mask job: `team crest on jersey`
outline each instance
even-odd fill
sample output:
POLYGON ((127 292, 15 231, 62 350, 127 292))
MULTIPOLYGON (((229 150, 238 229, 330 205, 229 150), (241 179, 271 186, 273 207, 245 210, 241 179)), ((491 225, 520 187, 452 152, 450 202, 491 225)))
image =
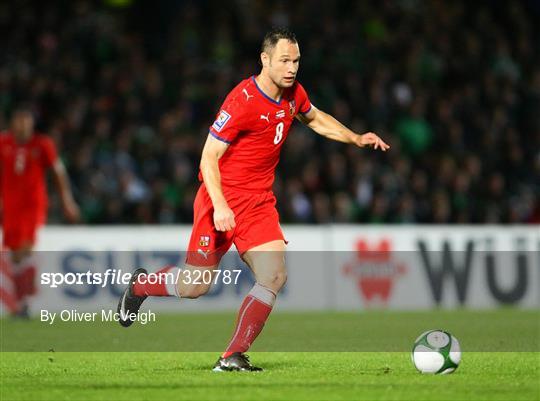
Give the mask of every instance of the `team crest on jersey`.
POLYGON ((276 119, 284 118, 285 116, 285 111, 283 110, 281 110, 275 113, 277 114, 275 115, 276 119))
POLYGON ((218 116, 212 125, 212 128, 218 132, 220 132, 222 129, 230 119, 231 117, 226 111, 222 110, 221 110, 218 116))
POLYGON ((296 104, 294 99, 289 102, 289 111, 291 116, 295 116, 294 115, 296 108, 296 104))
POLYGON ((210 236, 202 235, 201 234, 199 242, 199 246, 201 246, 205 247, 209 246, 210 240, 210 236))

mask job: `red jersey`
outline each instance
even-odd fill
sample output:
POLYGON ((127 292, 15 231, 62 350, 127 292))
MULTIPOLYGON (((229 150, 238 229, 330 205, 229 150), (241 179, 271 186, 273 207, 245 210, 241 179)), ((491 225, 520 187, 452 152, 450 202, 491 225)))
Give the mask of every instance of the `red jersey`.
POLYGON ((274 180, 275 169, 279 161, 280 152, 295 117, 299 113, 307 113, 312 107, 306 92, 300 83, 295 82, 293 86, 284 90, 279 102, 269 97, 258 87, 254 75, 238 84, 227 96, 216 118, 209 131, 210 135, 230 145, 219 161, 222 187, 249 192, 259 192, 270 191, 274 180))
POLYGON ((3 205, 4 220, 8 219, 8 214, 37 213, 38 223, 44 223, 47 204, 47 199, 45 171, 57 161, 57 152, 52 140, 44 135, 35 134, 25 143, 19 144, 11 133, 0 134, 0 175, 1 197, 3 205))

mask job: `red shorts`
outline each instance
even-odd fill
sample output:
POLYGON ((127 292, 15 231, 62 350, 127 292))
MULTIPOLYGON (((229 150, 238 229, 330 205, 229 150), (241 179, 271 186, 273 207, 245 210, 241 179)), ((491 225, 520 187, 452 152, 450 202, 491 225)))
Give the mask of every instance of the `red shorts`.
POLYGON ((4 210, 4 218, 2 224, 3 247, 13 250, 16 250, 26 246, 35 244, 37 231, 41 226, 43 222, 41 218, 34 213, 27 214, 17 213, 16 214, 10 213, 9 218, 4 210))
POLYGON ((225 232, 220 232, 215 229, 213 218, 213 206, 211 200, 204 184, 202 184, 194 201, 194 222, 186 259, 187 264, 195 266, 211 266, 218 265, 221 258, 229 249, 233 243, 241 255, 256 246, 275 240, 285 240, 284 236, 279 223, 279 215, 275 207, 276 201, 274 194, 270 191, 257 194, 234 191, 224 189, 224 194, 229 206, 234 211, 236 227, 232 230, 225 232))
POLYGON ((38 205, 29 205, 22 207, 8 206, 4 204, 4 209, 2 212, 2 242, 4 247, 12 250, 16 250, 29 245, 34 245, 36 242, 36 234, 40 227, 45 223, 46 211, 45 207, 38 205))

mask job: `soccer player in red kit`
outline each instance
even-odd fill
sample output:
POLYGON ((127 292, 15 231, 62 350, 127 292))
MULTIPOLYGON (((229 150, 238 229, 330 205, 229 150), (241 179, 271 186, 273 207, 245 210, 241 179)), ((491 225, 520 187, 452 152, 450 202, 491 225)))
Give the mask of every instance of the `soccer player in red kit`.
MULTIPOLYGON (((319 110, 311 104, 306 91, 296 79, 300 57, 299 46, 293 33, 283 29, 275 29, 265 36, 260 57, 262 68, 260 74, 244 80, 229 93, 209 131, 200 162, 200 178, 202 182, 194 203, 194 223, 184 269, 193 270, 216 269, 221 258, 233 243, 254 274, 256 283, 241 305, 233 335, 225 351, 214 366, 215 371, 241 370, 246 371, 262 370, 251 364, 245 353, 261 331, 271 311, 278 293, 287 280, 284 256, 286 242, 280 226, 272 184, 281 149, 294 119, 298 119, 319 134, 331 139, 364 147, 368 146, 385 151, 390 147, 374 133, 358 135, 344 126, 331 116, 319 110)), ((118 308, 122 325, 128 326, 134 321, 126 314, 137 313, 146 296, 176 296, 184 298, 196 298, 206 293, 211 285, 191 283, 181 279, 176 283, 168 283, 165 279, 155 284, 146 283, 147 271, 138 268, 133 274, 130 284, 120 299, 118 308)), ((176 267, 168 267, 157 272, 157 276, 179 272, 176 267)))
POLYGON ((27 316, 28 312, 27 297, 35 293, 36 264, 32 257, 32 250, 36 241, 36 232, 45 223, 47 211, 46 170, 52 170, 61 198, 65 214, 70 221, 76 221, 79 215, 79 211, 70 191, 69 182, 63 165, 57 154, 55 146, 51 139, 34 131, 34 118, 31 111, 22 108, 15 111, 13 116, 11 130, 0 135, 0 175, 3 249, 1 262, 2 286, 0 286, 0 298, 13 315, 27 316))

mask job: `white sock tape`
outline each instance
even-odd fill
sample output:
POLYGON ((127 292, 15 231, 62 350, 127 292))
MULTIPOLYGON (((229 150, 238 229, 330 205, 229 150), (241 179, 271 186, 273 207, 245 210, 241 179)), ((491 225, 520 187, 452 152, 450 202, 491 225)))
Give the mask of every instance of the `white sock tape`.
POLYGON ((257 283, 253 287, 248 294, 249 295, 270 306, 273 306, 275 302, 276 296, 271 290, 257 283))
POLYGON ((176 296, 179 297, 177 290, 177 280, 179 276, 179 274, 180 268, 176 267, 173 267, 166 272, 167 275, 165 284, 168 295, 172 296, 176 296))

